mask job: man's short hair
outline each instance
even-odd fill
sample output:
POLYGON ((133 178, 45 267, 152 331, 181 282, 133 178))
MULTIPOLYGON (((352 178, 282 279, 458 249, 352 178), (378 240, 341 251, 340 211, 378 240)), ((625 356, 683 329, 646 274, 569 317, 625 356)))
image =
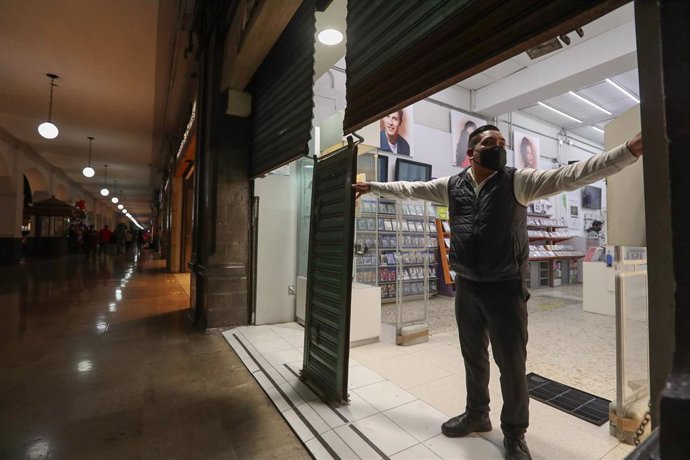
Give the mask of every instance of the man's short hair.
POLYGON ((499 128, 493 125, 488 124, 479 127, 472 132, 469 137, 468 142, 468 148, 474 149, 479 140, 480 134, 486 131, 498 131, 500 132, 499 128))
POLYGON ((595 225, 603 225, 603 222, 598 220, 594 220, 592 223, 593 227, 595 225))

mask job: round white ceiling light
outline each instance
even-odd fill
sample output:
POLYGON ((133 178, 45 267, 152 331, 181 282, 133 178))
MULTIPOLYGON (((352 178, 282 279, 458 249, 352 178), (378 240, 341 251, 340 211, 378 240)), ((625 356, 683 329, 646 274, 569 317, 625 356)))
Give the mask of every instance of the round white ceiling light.
POLYGON ((325 29, 318 34, 318 41, 325 45, 332 46, 336 45, 342 42, 344 37, 342 33, 336 29, 328 28, 330 29, 325 29))
POLYGON ((42 122, 38 127, 38 131, 41 136, 47 139, 53 139, 57 137, 59 133, 57 126, 50 122, 42 122))

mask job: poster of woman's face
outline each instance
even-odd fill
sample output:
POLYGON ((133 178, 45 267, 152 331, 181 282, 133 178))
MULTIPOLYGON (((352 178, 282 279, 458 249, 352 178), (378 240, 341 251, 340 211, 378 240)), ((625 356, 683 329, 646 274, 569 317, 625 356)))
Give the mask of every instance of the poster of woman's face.
POLYGON ((540 140, 539 137, 528 135, 518 131, 513 131, 513 143, 515 163, 515 168, 526 168, 539 169, 540 140))
POLYGON ((470 133, 480 126, 487 124, 486 120, 470 116, 457 111, 451 110, 450 114, 451 120, 451 141, 452 165, 462 168, 470 167, 470 161, 467 156, 468 142, 470 133))
POLYGON ((411 106, 387 115, 379 121, 380 137, 380 141, 379 146, 380 150, 400 155, 412 156, 411 147, 413 143, 413 111, 411 106))

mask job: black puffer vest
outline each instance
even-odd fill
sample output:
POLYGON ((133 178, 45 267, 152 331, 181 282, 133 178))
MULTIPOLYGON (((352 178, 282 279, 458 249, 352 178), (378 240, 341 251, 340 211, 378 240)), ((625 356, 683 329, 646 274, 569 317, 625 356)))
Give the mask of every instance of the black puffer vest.
POLYGON ((529 249, 527 229, 527 210, 515 198, 513 186, 515 168, 505 167, 485 182, 476 197, 466 170, 450 178, 448 186, 449 194, 449 214, 451 230, 451 266, 460 277, 470 280, 484 282, 525 279, 529 276, 529 249))

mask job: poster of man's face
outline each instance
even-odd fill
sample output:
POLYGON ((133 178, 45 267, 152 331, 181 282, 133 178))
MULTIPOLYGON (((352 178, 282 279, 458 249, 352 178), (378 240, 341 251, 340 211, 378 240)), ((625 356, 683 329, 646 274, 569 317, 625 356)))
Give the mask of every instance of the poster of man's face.
POLYGON ((398 111, 390 113, 380 120, 379 124, 380 132, 380 141, 379 146, 380 150, 400 155, 412 156, 411 147, 413 143, 413 112, 412 107, 407 107, 398 111))
POLYGON ((452 155, 451 164, 458 167, 463 168, 470 166, 470 161, 467 156, 468 142, 470 133, 480 126, 487 124, 487 121, 482 119, 473 117, 457 111, 451 110, 450 114, 451 120, 451 153, 452 155))
POLYGON ((537 169, 539 168, 540 148, 540 141, 539 137, 526 134, 518 131, 513 131, 513 143, 515 163, 515 168, 528 168, 537 169))

